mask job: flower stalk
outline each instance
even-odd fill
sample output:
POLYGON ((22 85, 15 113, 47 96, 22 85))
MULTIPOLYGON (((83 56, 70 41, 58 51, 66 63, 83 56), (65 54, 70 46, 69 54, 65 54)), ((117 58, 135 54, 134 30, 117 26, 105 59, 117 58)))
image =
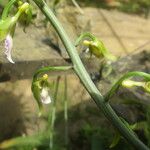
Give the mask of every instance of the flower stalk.
POLYGON ((65 134, 64 132, 65 138, 65 145, 67 149, 68 143, 68 91, 67 80, 67 76, 65 76, 64 81, 64 87, 65 85, 64 90, 64 113, 65 127, 65 134))
MULTIPOLYGON (((146 80, 150 81, 150 74, 142 72, 130 72, 128 73, 127 73, 123 76, 116 82, 105 96, 105 102, 108 102, 110 99, 116 92, 122 84, 122 83, 125 84, 125 81, 128 81, 126 80, 132 77, 141 77, 145 79, 146 80)), ((127 87, 131 86, 129 87, 136 86, 140 86, 144 87, 146 91, 150 90, 150 87, 148 88, 149 87, 145 85, 149 85, 144 83, 146 82, 142 83, 144 82, 138 82, 132 81, 131 83, 131 80, 129 84, 129 81, 127 86, 126 84, 126 87, 129 86, 127 87)), ((148 81, 147 83, 149 83, 148 81)))
POLYGON ((50 150, 53 150, 54 142, 54 129, 56 117, 56 104, 58 96, 58 91, 60 79, 60 76, 58 76, 56 80, 55 89, 53 101, 52 104, 53 102, 52 109, 52 110, 49 117, 50 131, 49 146, 50 150))

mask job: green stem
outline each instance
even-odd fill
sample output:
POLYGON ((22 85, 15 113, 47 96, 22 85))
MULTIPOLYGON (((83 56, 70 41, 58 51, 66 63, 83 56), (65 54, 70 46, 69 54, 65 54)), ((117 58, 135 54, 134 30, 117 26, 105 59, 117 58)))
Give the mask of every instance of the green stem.
POLYGON ((17 0, 12 0, 10 1, 9 1, 7 5, 5 7, 2 14, 1 18, 2 20, 7 18, 8 15, 10 10, 16 1, 19 1, 17 0))
POLYGON ((149 74, 142 72, 131 72, 127 73, 123 76, 114 84, 110 90, 106 95, 105 98, 105 102, 108 102, 110 98, 114 95, 119 88, 123 81, 129 78, 139 76, 137 77, 142 77, 146 79, 150 80, 150 74, 149 74))
POLYGON ((65 126, 65 145, 67 148, 68 144, 68 106, 67 93, 67 76, 65 76, 64 83, 65 87, 64 88, 64 112, 65 126))
POLYGON ((97 105, 105 115, 110 121, 120 132, 131 144, 135 147, 140 150, 148 150, 150 149, 136 137, 124 124, 119 118, 109 104, 105 102, 103 97, 91 79, 82 63, 82 62, 76 50, 74 45, 71 42, 69 38, 59 22, 53 13, 47 5, 46 3, 41 0, 39 4, 39 0, 33 0, 39 7, 43 13, 51 23, 57 32, 63 43, 73 63, 74 67, 74 69, 76 73, 87 90, 97 105))
POLYGON ((59 82, 60 80, 60 76, 58 76, 56 81, 55 90, 53 101, 52 111, 50 117, 51 115, 51 119, 49 119, 50 121, 50 137, 49 146, 50 150, 54 149, 53 148, 54 142, 54 128, 56 116, 56 105, 58 93, 59 82))
POLYGON ((38 76, 43 73, 50 71, 64 71, 69 70, 73 68, 73 66, 57 66, 59 67, 55 66, 50 66, 52 67, 45 67, 41 68, 35 72, 33 78, 33 82, 37 80, 38 76))

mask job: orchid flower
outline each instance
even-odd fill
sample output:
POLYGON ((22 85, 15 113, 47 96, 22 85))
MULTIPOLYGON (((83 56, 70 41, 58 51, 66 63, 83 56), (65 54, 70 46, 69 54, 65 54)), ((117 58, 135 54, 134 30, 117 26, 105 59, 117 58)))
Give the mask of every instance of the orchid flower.
POLYGON ((86 33, 82 33, 78 38, 75 43, 75 46, 78 46, 81 41, 83 40, 83 45, 87 46, 87 48, 86 52, 89 52, 91 56, 92 55, 93 55, 98 58, 105 58, 112 61, 116 61, 116 57, 114 56, 108 51, 103 43, 103 42, 93 35, 91 33, 85 32, 86 33), (90 40, 85 40, 83 39, 87 38, 90 40))
POLYGON ((51 98, 49 94, 49 90, 48 75, 46 74, 45 73, 42 77, 38 78, 32 82, 32 89, 31 87, 34 96, 38 104, 39 108, 39 115, 43 114, 42 113, 43 108, 43 104, 47 104, 51 103, 51 98))
POLYGON ((14 62, 11 57, 11 53, 13 46, 13 42, 12 37, 14 33, 16 24, 18 20, 22 13, 26 11, 29 7, 29 5, 26 1, 23 5, 21 5, 18 11, 13 17, 9 17, 3 18, 0 20, 0 42, 5 40, 4 45, 5 43, 5 54, 9 62, 14 63, 14 62))

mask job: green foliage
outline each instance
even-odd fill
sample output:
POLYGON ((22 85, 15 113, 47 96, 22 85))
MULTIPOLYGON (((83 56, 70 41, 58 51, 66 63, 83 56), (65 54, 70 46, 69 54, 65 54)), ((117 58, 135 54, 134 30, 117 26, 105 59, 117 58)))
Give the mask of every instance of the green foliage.
POLYGON ((92 124, 86 123, 80 130, 78 133, 78 139, 76 145, 77 146, 81 148, 79 149, 94 150, 106 150, 110 148, 114 150, 121 150, 119 149, 126 150, 133 150, 131 146, 128 144, 127 144, 125 140, 123 140, 118 132, 114 131, 114 129, 110 127, 108 126, 110 125, 100 126, 95 126, 91 123, 92 124), (117 136, 113 137, 114 133, 117 136), (118 135, 116 134, 117 132, 118 134, 118 135), (112 141, 113 141, 112 144, 111 141, 112 141), (110 142, 111 144, 110 146, 110 142))
POLYGON ((81 129, 78 134, 78 139, 80 140, 80 144, 84 147, 84 145, 88 145, 87 146, 87 147, 85 146, 85 149, 92 150, 96 150, 100 149, 104 150, 107 149, 109 144, 112 137, 112 131, 108 132, 107 127, 106 129, 103 125, 103 127, 94 127, 92 124, 86 123, 81 129))
POLYGON ((4 7, 8 1, 9 0, 0 0, 0 6, 4 7))
POLYGON ((46 146, 47 136, 43 133, 40 134, 32 136, 29 136, 19 137, 8 140, 5 141, 0 144, 0 149, 4 149, 13 148, 20 150, 33 149, 35 147, 39 147, 37 146, 43 145, 45 144, 46 146))
POLYGON ((121 2, 121 6, 119 8, 120 10, 130 13, 144 13, 146 17, 148 14, 146 13, 149 13, 150 5, 150 1, 148 0, 130 0, 126 1, 122 0, 118 0, 121 2))

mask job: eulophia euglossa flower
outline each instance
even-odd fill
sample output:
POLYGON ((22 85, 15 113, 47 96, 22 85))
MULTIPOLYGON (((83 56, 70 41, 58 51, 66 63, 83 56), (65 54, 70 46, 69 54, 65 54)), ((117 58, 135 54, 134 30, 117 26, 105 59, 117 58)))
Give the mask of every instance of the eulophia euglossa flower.
POLYGON ((50 92, 49 88, 48 75, 46 74, 45 73, 42 77, 38 78, 32 82, 32 86, 31 88, 34 96, 38 104, 39 108, 39 115, 41 115, 43 108, 43 104, 47 104, 51 103, 51 98, 49 94, 50 92))
POLYGON ((86 33, 82 33, 78 38, 75 43, 75 46, 78 46, 81 41, 83 41, 83 45, 87 46, 87 48, 86 52, 89 52, 91 56, 93 55, 98 58, 105 58, 111 61, 116 61, 117 58, 110 53, 105 46, 101 40, 100 40, 96 37, 90 33, 88 32, 84 32, 86 33), (87 40, 84 38, 88 38, 88 40, 87 40))
POLYGON ((12 61, 11 53, 13 46, 13 41, 12 37, 14 34, 15 29, 16 25, 17 22, 22 13, 24 13, 29 7, 29 5, 26 1, 25 3, 23 3, 20 7, 18 11, 13 17, 9 17, 3 18, 0 20, 0 42, 4 40, 5 40, 4 44, 5 46, 5 54, 9 62, 14 63, 13 59, 12 61))
POLYGON ((86 51, 89 51, 91 55, 92 55, 92 54, 98 58, 105 58, 112 61, 116 61, 116 57, 114 56, 110 53, 108 51, 105 47, 102 41, 101 41, 96 38, 95 39, 90 41, 86 40, 83 41, 83 44, 86 46, 88 46, 88 50, 86 51))

